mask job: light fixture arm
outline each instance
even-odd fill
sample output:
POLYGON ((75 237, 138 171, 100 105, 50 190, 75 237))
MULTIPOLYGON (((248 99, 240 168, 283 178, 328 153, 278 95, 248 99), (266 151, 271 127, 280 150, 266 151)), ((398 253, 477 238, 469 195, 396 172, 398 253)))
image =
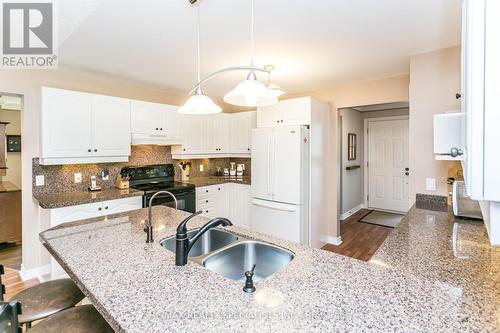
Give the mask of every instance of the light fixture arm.
POLYGON ((253 71, 264 72, 270 75, 271 71, 271 70, 263 68, 252 66, 237 66, 233 67, 228 67, 217 71, 212 73, 199 81, 194 87, 188 94, 190 95, 192 94, 199 89, 201 85, 208 81, 219 74, 226 72, 233 71, 253 71))

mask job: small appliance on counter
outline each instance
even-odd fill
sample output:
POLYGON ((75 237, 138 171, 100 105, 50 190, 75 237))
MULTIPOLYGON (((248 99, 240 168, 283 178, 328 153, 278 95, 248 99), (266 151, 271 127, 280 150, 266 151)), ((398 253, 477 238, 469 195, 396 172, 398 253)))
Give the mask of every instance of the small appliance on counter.
POLYGON ((237 171, 236 170, 236 166, 235 168, 236 163, 234 162, 230 162, 230 166, 229 175, 232 176, 236 176, 237 171))
POLYGON ((480 207, 478 201, 472 199, 467 195, 466 186, 464 181, 456 181, 453 183, 452 196, 452 200, 453 212, 455 216, 471 218, 479 219, 483 219, 480 207))
POLYGON ((237 164, 236 172, 237 176, 241 177, 242 175, 243 177, 244 169, 244 164, 237 164))
POLYGON ((216 170, 215 176, 219 177, 223 176, 223 173, 221 167, 217 167, 216 170))
POLYGON ((97 186, 97 180, 96 176, 91 176, 91 183, 89 187, 89 191, 93 191, 92 192, 96 191, 100 191, 101 189, 101 187, 99 186, 97 186))
POLYGON ((223 173, 224 176, 229 176, 229 169, 228 168, 224 168, 223 173))

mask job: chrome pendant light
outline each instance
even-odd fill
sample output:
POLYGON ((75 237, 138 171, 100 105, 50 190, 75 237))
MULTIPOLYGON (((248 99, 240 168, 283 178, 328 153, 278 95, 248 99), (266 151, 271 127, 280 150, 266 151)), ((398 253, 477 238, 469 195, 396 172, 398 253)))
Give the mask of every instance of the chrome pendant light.
MULTIPOLYGON (((234 89, 227 93, 224 97, 224 102, 234 105, 247 107, 266 106, 276 104, 278 101, 277 97, 265 86, 265 84, 258 80, 254 71, 255 70, 251 70, 246 79, 240 82, 234 89)), ((254 57, 255 53, 254 42, 254 0, 251 0, 251 67, 254 68, 254 57)), ((266 70, 268 74, 271 72, 266 70)))
POLYGON ((197 5, 197 77, 199 83, 194 91, 193 95, 189 97, 185 104, 178 109, 178 113, 185 114, 198 115, 209 114, 213 114, 222 112, 222 108, 213 102, 208 96, 204 95, 202 90, 200 81, 201 79, 201 56, 200 37, 201 33, 200 22, 200 2, 197 5))

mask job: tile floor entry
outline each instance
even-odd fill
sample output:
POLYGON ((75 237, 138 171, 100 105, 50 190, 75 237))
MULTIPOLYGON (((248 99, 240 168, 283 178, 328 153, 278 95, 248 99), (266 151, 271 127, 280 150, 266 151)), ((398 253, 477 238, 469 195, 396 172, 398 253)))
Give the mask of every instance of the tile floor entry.
POLYGON ((360 219, 359 222, 368 223, 388 227, 395 228, 401 221, 404 216, 403 214, 393 213, 381 211, 373 210, 367 214, 360 219))

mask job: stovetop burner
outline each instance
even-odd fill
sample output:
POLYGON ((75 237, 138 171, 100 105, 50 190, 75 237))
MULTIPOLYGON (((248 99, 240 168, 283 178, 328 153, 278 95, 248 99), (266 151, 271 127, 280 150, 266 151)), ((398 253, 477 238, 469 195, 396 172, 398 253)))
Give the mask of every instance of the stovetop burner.
POLYGON ((156 181, 151 183, 132 185, 131 188, 149 193, 151 192, 155 192, 163 190, 172 191, 194 188, 194 185, 186 183, 178 182, 174 181, 170 181, 160 182, 156 181))

